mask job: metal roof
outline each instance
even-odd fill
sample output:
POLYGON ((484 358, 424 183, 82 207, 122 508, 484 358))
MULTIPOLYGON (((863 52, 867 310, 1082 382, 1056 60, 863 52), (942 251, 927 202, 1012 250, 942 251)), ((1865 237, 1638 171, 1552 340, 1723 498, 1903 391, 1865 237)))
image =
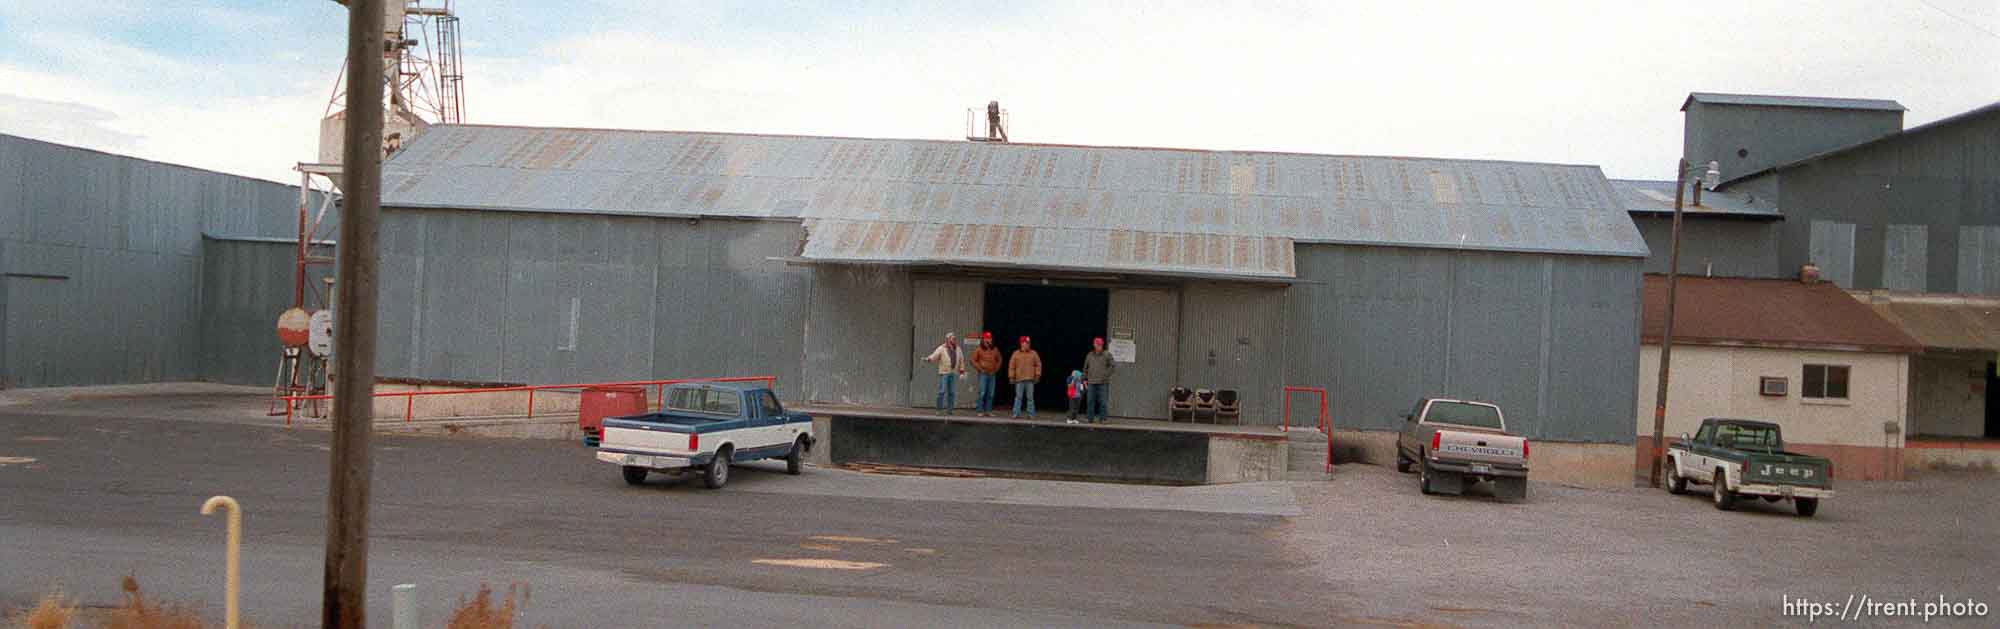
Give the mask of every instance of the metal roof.
POLYGON ((1919 294, 1920 295, 1878 293, 1872 294, 1857 294, 1857 298, 1867 301, 1877 314, 1899 327, 1927 348, 1951 350, 2000 351, 2000 298, 1976 296, 1919 294))
POLYGON ((807 222, 808 237, 802 257, 819 261, 867 263, 891 262, 966 265, 1021 266, 1173 275, 1294 278, 1293 241, 1287 238, 1036 227, 815 219, 807 222))
MULTIPOLYGON (((653 131, 437 125, 411 142, 384 165, 383 205, 391 207, 907 223, 1049 230, 1048 234, 1117 232, 1291 239, 1310 242, 1643 257, 1648 250, 1608 182, 1596 166, 1394 157, 1364 157, 1255 152, 653 131)), ((1036 250, 1030 259, 1068 254, 1036 250)))
MULTIPOLYGON (((1921 349, 1917 341, 1836 285, 1828 282, 1806 283, 1792 279, 1717 278, 1681 275, 1677 281, 1674 342, 1687 344, 1896 353, 1916 353, 1921 349)), ((1643 280, 1641 342, 1658 345, 1662 337, 1666 313, 1667 277, 1649 273, 1643 280)))
MULTIPOLYGON (((1705 190, 1701 195, 1701 205, 1693 205, 1694 198, 1691 187, 1683 196, 1684 216, 1726 216, 1748 218, 1783 219, 1776 206, 1766 200, 1756 199, 1746 193, 1705 190)), ((1610 180, 1627 212, 1651 214, 1672 214, 1675 192, 1675 181, 1631 180, 1610 180)))
POLYGON ((1893 100, 1766 95, 1692 92, 1684 102, 1680 110, 1685 111, 1690 103, 1745 105, 1894 111, 1907 111, 1906 107, 1893 100))

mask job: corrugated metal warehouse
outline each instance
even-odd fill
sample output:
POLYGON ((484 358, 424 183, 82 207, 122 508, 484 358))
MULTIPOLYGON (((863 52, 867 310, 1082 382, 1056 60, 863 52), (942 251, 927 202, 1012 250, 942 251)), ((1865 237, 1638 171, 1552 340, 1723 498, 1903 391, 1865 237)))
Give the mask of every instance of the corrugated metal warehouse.
POLYGON ((264 240, 296 238, 297 187, 5 135, 0 135, 0 280, 0 319, 6 323, 0 338, 0 388, 135 383, 203 379, 246 384, 271 384, 279 347, 273 329, 277 314, 291 303, 293 244, 264 240), (280 263, 240 267, 221 262, 255 257, 280 263))
POLYGON ((1009 352, 1017 335, 1032 335, 1049 366, 1042 390, 1059 389, 1057 369, 1081 359, 1090 336, 1131 335, 1137 352, 1113 382, 1113 415, 1163 418, 1170 386, 1240 389, 1248 423, 1277 423, 1283 385, 1325 386, 1339 427, 1389 428, 1419 395, 1445 394, 1497 401, 1523 433, 1540 439, 1630 443, 1638 342, 1640 267, 1648 249, 1597 167, 1504 162, 1021 144, 449 125, 433 127, 384 164, 383 376, 503 382, 589 381, 729 374, 776 374, 788 398, 879 406, 929 405, 935 386, 934 368, 917 360, 950 331, 992 330, 1009 352))

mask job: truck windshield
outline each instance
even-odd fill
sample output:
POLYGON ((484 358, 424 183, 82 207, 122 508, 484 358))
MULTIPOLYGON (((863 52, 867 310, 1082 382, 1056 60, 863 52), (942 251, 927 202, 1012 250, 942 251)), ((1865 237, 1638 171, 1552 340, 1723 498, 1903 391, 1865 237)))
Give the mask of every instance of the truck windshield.
POLYGON ((1501 414, 1496 407, 1458 402, 1433 401, 1424 418, 1425 422, 1442 423, 1466 426, 1499 429, 1503 428, 1501 414))

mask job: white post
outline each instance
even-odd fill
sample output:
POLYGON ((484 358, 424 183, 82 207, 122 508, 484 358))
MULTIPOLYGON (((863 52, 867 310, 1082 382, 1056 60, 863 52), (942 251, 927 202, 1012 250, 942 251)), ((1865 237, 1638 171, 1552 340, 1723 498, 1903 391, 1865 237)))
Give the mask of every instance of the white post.
POLYGON ((416 586, 412 584, 400 584, 392 587, 392 628, 397 629, 416 629, 420 627, 416 609, 415 592, 416 586))

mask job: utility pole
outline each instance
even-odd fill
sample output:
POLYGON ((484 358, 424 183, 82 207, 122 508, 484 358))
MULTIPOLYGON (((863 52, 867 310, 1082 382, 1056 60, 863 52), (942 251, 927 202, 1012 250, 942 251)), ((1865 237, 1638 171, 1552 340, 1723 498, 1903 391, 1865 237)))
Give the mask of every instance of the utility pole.
POLYGON ((367 523, 372 466, 370 448, 377 339, 378 231, 384 109, 385 23, 384 0, 349 0, 347 61, 351 78, 346 96, 346 120, 342 151, 343 204, 338 249, 335 318, 335 373, 339 376, 333 387, 334 422, 330 464, 322 610, 322 628, 359 629, 364 627, 367 566, 367 523))
MULTIPOLYGON (((1661 343, 1660 362, 1649 470, 1649 487, 1661 487, 1664 453, 1664 434, 1665 412, 1668 394, 1676 305, 1676 292, 1683 213, 1683 195, 1687 187, 1690 165, 1684 158, 1677 162, 1675 202, 1672 221, 1669 266, 1667 273, 1667 292, 1666 315, 1661 343)), ((1719 180, 1718 164, 1711 160, 1702 179, 1696 181, 1695 185, 1715 185, 1719 180)), ((1699 187, 1695 196, 1699 200, 1699 187)))

